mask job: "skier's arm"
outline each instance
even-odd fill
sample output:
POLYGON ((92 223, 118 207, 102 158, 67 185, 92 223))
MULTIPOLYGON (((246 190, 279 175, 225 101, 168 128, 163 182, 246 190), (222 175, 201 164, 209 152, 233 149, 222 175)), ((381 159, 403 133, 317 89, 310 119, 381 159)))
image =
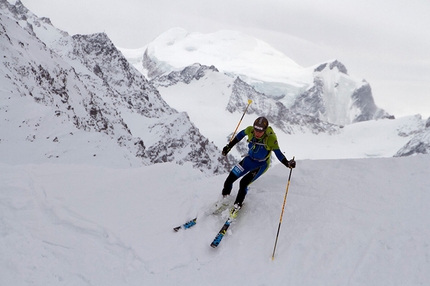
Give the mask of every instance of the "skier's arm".
POLYGON ((242 140, 245 135, 246 135, 245 130, 242 130, 235 136, 233 140, 232 140, 224 147, 222 151, 222 155, 226 156, 228 153, 233 147, 236 144, 241 140, 242 140))
POLYGON ((290 168, 295 168, 296 164, 297 163, 293 160, 295 159, 289 160, 287 160, 283 153, 279 150, 281 149, 277 149, 273 150, 275 154, 279 161, 287 167, 290 168))

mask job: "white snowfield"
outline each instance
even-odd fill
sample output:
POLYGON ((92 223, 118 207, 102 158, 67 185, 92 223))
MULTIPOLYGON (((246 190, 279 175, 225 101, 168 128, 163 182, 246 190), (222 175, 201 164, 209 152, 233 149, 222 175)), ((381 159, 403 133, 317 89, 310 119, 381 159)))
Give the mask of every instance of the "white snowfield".
MULTIPOLYGON (((217 249, 212 249, 209 245, 225 220, 225 215, 215 216, 208 213, 214 202, 219 198, 225 176, 208 177, 187 165, 181 166, 169 163, 137 168, 122 168, 67 164, 30 164, 14 165, 0 164, 0 285, 285 285, 430 285, 430 218, 428 211, 430 200, 430 155, 399 158, 328 160, 297 160, 297 168, 293 169, 286 205, 274 261, 271 258, 288 178, 289 169, 280 164, 276 165, 250 187, 243 209, 217 249), (197 215, 198 223, 193 228, 174 233, 172 228, 197 215)), ((235 183, 231 200, 236 195, 238 187, 235 183)))

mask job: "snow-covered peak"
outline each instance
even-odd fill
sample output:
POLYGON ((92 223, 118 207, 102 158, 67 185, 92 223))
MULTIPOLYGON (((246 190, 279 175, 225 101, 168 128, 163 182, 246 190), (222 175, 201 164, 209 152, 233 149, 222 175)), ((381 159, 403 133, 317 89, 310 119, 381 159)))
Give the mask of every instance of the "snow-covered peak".
MULTIPOLYGON (((348 75, 347 68, 339 60, 331 60, 306 68, 300 66, 290 58, 275 49, 265 42, 240 32, 223 30, 213 33, 206 34, 198 33, 189 33, 185 30, 180 28, 174 28, 162 34, 145 47, 145 51, 141 57, 141 72, 151 80, 159 81, 158 78, 180 72, 196 64, 207 66, 213 66, 221 73, 234 78, 238 78, 264 96, 281 104, 294 112, 333 124, 340 125, 346 125, 356 122, 387 117, 390 116, 385 111, 377 107, 374 103, 370 85, 361 79, 354 78, 348 75)), ((136 63, 136 53, 126 49, 125 54, 130 56, 130 61, 136 63)))
MULTIPOLYGON (((169 72, 175 69, 180 70, 197 62, 203 65, 214 65, 222 73, 238 75, 250 82, 257 82, 261 81, 300 85, 312 83, 312 78, 305 69, 279 51, 275 49, 263 41, 247 35, 238 31, 223 30, 212 33, 205 34, 199 33, 190 33, 181 28, 173 28, 162 34, 147 46, 147 54, 152 58, 156 58, 166 64, 164 68, 160 69, 160 73, 169 72), (294 76, 294 81, 289 80, 294 76)), ((152 76, 157 76, 161 74, 155 74, 152 76)))

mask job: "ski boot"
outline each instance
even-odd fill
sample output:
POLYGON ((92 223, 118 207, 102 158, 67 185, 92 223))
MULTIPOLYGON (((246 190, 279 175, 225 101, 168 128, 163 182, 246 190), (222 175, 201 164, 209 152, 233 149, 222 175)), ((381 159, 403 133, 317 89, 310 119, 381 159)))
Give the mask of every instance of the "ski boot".
POLYGON ((231 219, 235 219, 237 217, 238 213, 241 208, 241 205, 239 204, 234 204, 234 205, 231 209, 229 215, 229 216, 231 219))

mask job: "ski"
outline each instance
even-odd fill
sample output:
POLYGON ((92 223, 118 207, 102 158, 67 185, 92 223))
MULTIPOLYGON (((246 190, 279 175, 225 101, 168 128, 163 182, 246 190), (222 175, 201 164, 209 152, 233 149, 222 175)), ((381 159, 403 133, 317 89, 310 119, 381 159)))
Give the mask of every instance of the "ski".
MULTIPOLYGON (((220 215, 227 209, 230 202, 227 200, 223 200, 216 202, 214 205, 214 210, 212 207, 209 211, 205 212, 205 215, 213 214, 214 215, 220 215)), ((197 222, 197 217, 183 224, 173 228, 174 231, 177 232, 181 229, 187 229, 193 227, 197 222)))
POLYGON ((186 229, 190 228, 195 225, 197 221, 197 217, 179 226, 173 228, 174 231, 177 232, 181 229, 186 229))
POLYGON ((231 224, 235 219, 236 218, 238 213, 241 208, 240 207, 238 208, 233 207, 228 218, 210 245, 213 248, 219 247, 218 246, 223 238, 227 232, 227 231, 231 224))

